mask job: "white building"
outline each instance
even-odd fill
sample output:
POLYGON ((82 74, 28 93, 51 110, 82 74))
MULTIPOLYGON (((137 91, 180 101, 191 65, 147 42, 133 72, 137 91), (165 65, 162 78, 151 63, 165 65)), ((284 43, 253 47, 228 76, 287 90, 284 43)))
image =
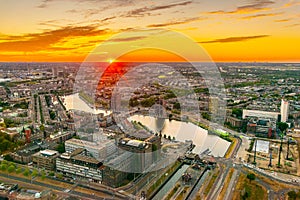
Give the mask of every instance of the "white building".
POLYGON ((72 138, 72 139, 66 141, 65 144, 65 148, 67 152, 71 152, 75 150, 76 149, 81 148, 86 149, 88 153, 92 155, 95 159, 102 161, 107 157, 111 155, 117 151, 117 146, 115 145, 113 140, 102 141, 101 143, 93 142, 72 138))
POLYGON ((281 122, 287 122, 288 118, 288 111, 289 105, 288 101, 287 101, 283 99, 282 98, 281 105, 281 110, 280 108, 281 114, 281 122))
POLYGON ((253 117, 269 119, 277 120, 278 118, 279 113, 277 112, 271 112, 256 110, 245 110, 244 108, 243 113, 243 114, 242 118, 245 119, 247 117, 253 117))

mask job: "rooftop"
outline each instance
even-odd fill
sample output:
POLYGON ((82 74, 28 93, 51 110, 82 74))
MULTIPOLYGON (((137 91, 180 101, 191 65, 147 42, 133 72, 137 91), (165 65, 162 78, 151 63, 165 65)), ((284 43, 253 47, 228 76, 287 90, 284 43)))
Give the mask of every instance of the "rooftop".
POLYGON ((134 139, 126 138, 124 138, 120 140, 120 144, 126 146, 130 146, 138 148, 145 148, 147 143, 143 141, 134 139))
POLYGON ((48 149, 40 151, 41 154, 45 156, 52 156, 58 154, 58 152, 53 150, 48 149))
POLYGON ((96 164, 100 164, 101 162, 96 159, 95 158, 83 155, 79 155, 81 154, 77 155, 76 154, 73 158, 72 156, 72 159, 82 161, 89 163, 96 164))

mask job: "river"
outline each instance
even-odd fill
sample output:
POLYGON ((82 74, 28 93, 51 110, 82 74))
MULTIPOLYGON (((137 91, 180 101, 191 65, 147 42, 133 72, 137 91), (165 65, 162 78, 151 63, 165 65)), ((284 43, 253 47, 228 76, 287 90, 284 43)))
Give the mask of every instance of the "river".
POLYGON ((207 130, 204 129, 189 122, 185 122, 173 120, 171 121, 167 119, 159 119, 149 116, 137 115, 133 115, 128 119, 132 121, 136 121, 140 122, 154 132, 159 132, 161 131, 162 135, 171 136, 171 138, 175 137, 176 140, 184 142, 187 140, 191 140, 195 146, 193 150, 194 153, 200 154, 205 150, 209 149, 211 155, 218 157, 223 157, 225 154, 231 143, 215 135, 210 135, 207 130))
POLYGON ((95 114, 98 114, 103 113, 104 115, 105 116, 110 114, 112 112, 110 111, 99 109, 94 109, 92 108, 85 102, 80 98, 78 93, 74 93, 76 94, 69 95, 62 97, 61 98, 67 110, 73 110, 71 109, 83 111, 95 114))
MULTIPOLYGON (((209 135, 207 130, 204 129, 189 122, 176 121, 176 120, 169 121, 168 119, 159 119, 149 116, 138 115, 134 115, 129 118, 129 120, 134 121, 138 121, 149 128, 151 130, 155 132, 159 132, 161 130, 162 135, 171 136, 171 138, 175 137, 176 140, 184 142, 187 140, 191 140, 196 145, 192 152, 199 154, 208 149, 209 149, 211 155, 218 157, 223 157, 231 143, 215 135, 209 135)), ((90 107, 80 98, 78 93, 62 97, 62 100, 67 110, 73 109, 87 112, 95 114, 103 113, 105 116, 110 114, 112 111, 108 111, 99 109, 94 109, 90 107)))

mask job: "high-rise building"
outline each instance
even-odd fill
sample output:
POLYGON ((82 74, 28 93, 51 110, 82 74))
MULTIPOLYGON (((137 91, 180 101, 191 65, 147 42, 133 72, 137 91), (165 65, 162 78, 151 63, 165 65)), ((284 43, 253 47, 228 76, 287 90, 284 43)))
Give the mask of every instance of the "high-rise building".
POLYGON ((53 78, 58 76, 58 70, 57 66, 53 67, 52 68, 52 76, 53 78))
POLYGON ((287 122, 288 118, 288 111, 289 105, 288 101, 287 101, 283 99, 282 98, 281 105, 281 110, 280 108, 281 114, 281 122, 287 122))

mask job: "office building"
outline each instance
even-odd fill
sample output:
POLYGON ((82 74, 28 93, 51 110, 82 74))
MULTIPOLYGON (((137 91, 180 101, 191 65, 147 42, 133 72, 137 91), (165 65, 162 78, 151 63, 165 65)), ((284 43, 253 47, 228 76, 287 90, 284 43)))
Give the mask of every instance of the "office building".
POLYGON ((156 162, 160 159, 160 155, 161 141, 160 137, 144 132, 139 131, 120 139, 118 143, 118 150, 119 154, 115 154, 107 159, 104 164, 103 171, 103 183, 108 185, 112 187, 119 187, 130 175, 132 176, 137 173, 144 173, 152 164, 156 162))
POLYGON ((92 157, 87 155, 87 151, 83 148, 79 148, 69 153, 64 153, 57 158, 56 161, 56 169, 57 171, 62 173, 67 176, 80 179, 83 179, 99 183, 103 182, 102 181, 102 171, 101 166, 102 168, 103 163, 92 157))
POLYGON ((276 112, 272 112, 257 110, 248 110, 244 109, 243 111, 243 115, 242 118, 245 119, 251 117, 249 118, 254 117, 258 118, 271 119, 277 121, 278 119, 278 117, 280 113, 276 112))
POLYGON ((287 101, 283 99, 282 98, 280 111, 281 117, 281 122, 287 122, 288 118, 288 114, 289 108, 288 110, 289 105, 288 101, 287 101))
POLYGON ((34 154, 32 158, 33 165, 39 168, 45 169, 48 170, 55 170, 56 159, 59 155, 60 154, 56 151, 47 149, 46 150, 42 150, 34 154))
POLYGON ((99 160, 102 161, 107 157, 111 155, 117 151, 117 147, 114 142, 114 140, 108 140, 100 142, 93 142, 77 139, 73 138, 71 139, 66 141, 65 144, 65 148, 67 152, 71 152, 78 148, 82 148, 87 150, 87 153, 93 156, 94 158, 99 160))

